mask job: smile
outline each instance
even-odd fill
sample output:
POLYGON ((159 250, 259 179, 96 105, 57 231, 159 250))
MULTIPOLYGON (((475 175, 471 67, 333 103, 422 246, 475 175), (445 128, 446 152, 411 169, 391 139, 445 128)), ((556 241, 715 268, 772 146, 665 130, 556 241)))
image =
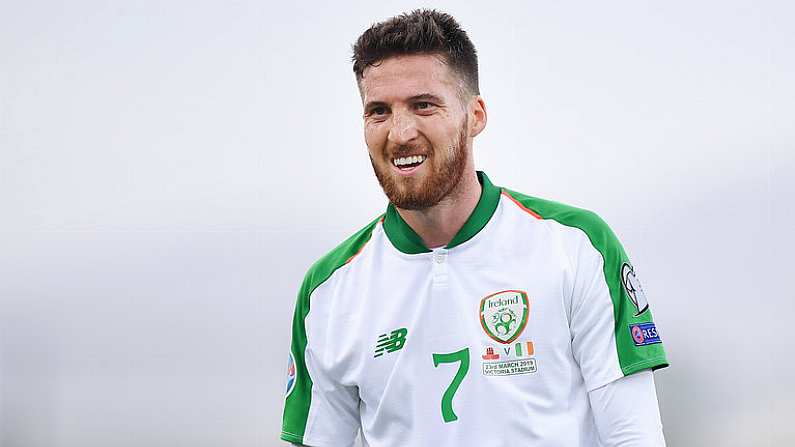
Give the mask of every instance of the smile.
POLYGON ((413 156, 396 158, 392 160, 393 164, 397 168, 402 171, 411 171, 420 165, 428 158, 424 155, 415 155, 413 156))

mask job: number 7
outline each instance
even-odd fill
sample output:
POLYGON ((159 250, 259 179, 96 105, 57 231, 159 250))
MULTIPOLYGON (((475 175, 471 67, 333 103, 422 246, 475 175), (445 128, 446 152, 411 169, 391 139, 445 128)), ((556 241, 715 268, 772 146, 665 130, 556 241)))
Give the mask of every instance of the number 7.
POLYGON ((445 423, 456 421, 458 418, 452 407, 452 400, 460 385, 469 370, 469 365, 470 361, 468 347, 456 352, 440 354, 436 353, 432 354, 434 367, 438 367, 439 364, 448 363, 461 362, 457 371, 452 381, 442 396, 441 407, 443 419, 445 423))

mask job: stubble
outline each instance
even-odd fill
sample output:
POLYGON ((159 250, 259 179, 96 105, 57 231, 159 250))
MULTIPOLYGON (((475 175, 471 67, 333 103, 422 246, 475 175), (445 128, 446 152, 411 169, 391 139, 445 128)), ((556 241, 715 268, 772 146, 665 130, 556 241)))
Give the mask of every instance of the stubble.
MULTIPOLYGON (((467 162, 467 152, 466 147, 467 139, 466 116, 460 127, 457 144, 451 145, 444 149, 449 152, 440 166, 425 166, 434 170, 418 185, 418 181, 410 177, 406 178, 400 178, 390 171, 389 166, 382 171, 374 162, 371 155, 370 159, 376 176, 389 201, 398 208, 409 210, 423 210, 436 205, 444 199, 453 194, 463 177, 467 162), (402 188, 398 182, 402 183, 402 188)), ((438 162, 437 148, 433 148, 433 156, 438 162)))

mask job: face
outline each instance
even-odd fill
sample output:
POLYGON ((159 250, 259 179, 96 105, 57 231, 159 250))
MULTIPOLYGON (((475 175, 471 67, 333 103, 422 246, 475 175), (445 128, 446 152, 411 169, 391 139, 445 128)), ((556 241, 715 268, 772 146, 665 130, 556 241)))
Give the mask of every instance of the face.
MULTIPOLYGON (((471 140, 483 127, 472 115, 471 104, 462 102, 462 84, 458 77, 448 69, 440 57, 432 55, 412 55, 388 58, 378 65, 366 68, 360 86, 364 107, 364 121, 365 139, 376 176, 390 201, 399 208, 416 210, 431 207, 453 194, 471 161, 471 140)), ((476 98, 475 105, 482 105, 482 100, 476 98)))

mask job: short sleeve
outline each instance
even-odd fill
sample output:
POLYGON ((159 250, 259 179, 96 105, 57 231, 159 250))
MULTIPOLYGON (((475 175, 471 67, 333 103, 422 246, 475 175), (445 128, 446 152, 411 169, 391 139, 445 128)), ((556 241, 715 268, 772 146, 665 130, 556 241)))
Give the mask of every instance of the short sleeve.
POLYGON ((589 392, 619 378, 644 369, 657 369, 668 365, 660 334, 654 322, 647 298, 638 280, 636 272, 618 239, 608 226, 595 214, 588 212, 586 216, 580 219, 582 235, 575 249, 576 274, 572 291, 570 328, 572 336, 572 351, 579 365, 589 392))
POLYGON ((339 446, 353 446, 359 427, 359 402, 358 391, 355 387, 345 386, 339 383, 331 373, 324 343, 328 338, 323 332, 324 324, 312 324, 326 317, 317 313, 310 315, 309 297, 311 290, 306 280, 297 301, 293 321, 291 347, 288 362, 288 377, 281 435, 281 439, 292 443, 314 447, 339 446))
POLYGON ((352 446, 360 427, 358 387, 342 383, 339 376, 346 366, 338 362, 330 348, 334 340, 327 334, 330 318, 328 300, 334 298, 328 294, 318 297, 319 292, 337 269, 348 263, 362 248, 370 238, 374 228, 383 219, 382 214, 317 261, 308 271, 301 286, 296 303, 292 324, 292 336, 288 372, 287 394, 285 400, 281 438, 289 442, 311 446, 352 446), (314 298, 320 305, 311 306, 314 298))

